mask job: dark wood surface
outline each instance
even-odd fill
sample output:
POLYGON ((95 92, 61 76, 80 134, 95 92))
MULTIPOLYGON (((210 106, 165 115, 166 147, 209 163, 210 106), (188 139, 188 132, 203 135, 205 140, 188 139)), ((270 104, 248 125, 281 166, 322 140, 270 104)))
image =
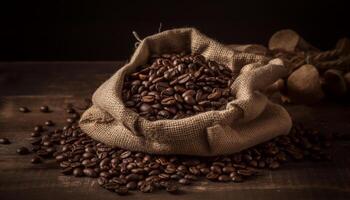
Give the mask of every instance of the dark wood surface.
MULTIPOLYGON (((31 131, 36 124, 41 124, 48 119, 55 121, 59 125, 63 123, 65 113, 63 108, 69 103, 82 104, 85 97, 90 97, 95 89, 114 72, 123 62, 51 62, 47 63, 33 62, 15 63, 0 63, 0 137, 7 137, 12 141, 12 145, 0 145, 0 200, 37 199, 105 199, 173 199, 239 199, 250 200, 265 199, 350 199, 350 141, 345 140, 336 142, 332 148, 334 159, 328 162, 300 162, 288 163, 278 170, 274 171, 264 171, 261 176, 246 181, 242 183, 213 183, 205 181, 198 182, 193 185, 184 189, 184 193, 174 196, 162 191, 151 194, 143 194, 139 192, 133 192, 130 196, 122 197, 100 188, 94 179, 67 177, 60 174, 54 161, 49 161, 39 165, 34 165, 29 162, 31 156, 20 156, 15 153, 16 148, 23 146, 28 146, 31 131), (46 104, 50 106, 54 112, 46 114, 38 112, 39 107, 46 104), (18 112, 18 107, 22 105, 29 107, 33 112, 23 114, 18 112)), ((312 107, 297 105, 286 107, 295 120, 304 122, 308 127, 316 127, 324 131, 334 131, 349 134, 350 126, 350 106, 338 105, 331 103, 323 103, 312 107)))

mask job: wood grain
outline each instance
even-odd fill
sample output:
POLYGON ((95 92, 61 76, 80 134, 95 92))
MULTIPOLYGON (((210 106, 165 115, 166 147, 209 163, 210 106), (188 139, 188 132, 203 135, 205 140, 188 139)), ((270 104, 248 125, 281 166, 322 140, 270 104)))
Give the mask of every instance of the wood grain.
MULTIPOLYGON (((70 103, 82 104, 85 97, 90 97, 95 89, 115 71, 123 62, 73 62, 23 63, 0 63, 0 137, 7 137, 12 141, 12 145, 0 145, 0 198, 5 200, 12 199, 71 199, 75 198, 84 199, 113 199, 117 198, 148 199, 236 199, 250 200, 265 199, 350 199, 350 159, 348 155, 350 148, 350 141, 337 141, 333 147, 334 160, 327 162, 300 162, 286 164, 278 171, 264 171, 261 176, 250 179, 243 183, 215 183, 204 181, 200 181, 191 186, 184 189, 184 193, 179 195, 170 195, 163 191, 152 194, 143 194, 139 192, 133 192, 130 196, 120 197, 99 187, 94 179, 67 177, 60 174, 54 161, 48 161, 41 165, 34 165, 29 162, 31 155, 19 156, 14 151, 20 146, 28 146, 29 135, 36 124, 42 124, 48 119, 54 120, 58 126, 64 124, 64 106, 70 103), (38 112, 40 105, 49 105, 53 112, 45 114, 38 112), (18 112, 18 107, 23 105, 28 107, 33 111, 25 114, 18 112)), ((349 134, 350 126, 350 107, 346 105, 338 105, 327 103, 323 103, 312 107, 298 105, 286 107, 295 120, 304 122, 311 127, 316 127, 324 131, 335 131, 349 134)))

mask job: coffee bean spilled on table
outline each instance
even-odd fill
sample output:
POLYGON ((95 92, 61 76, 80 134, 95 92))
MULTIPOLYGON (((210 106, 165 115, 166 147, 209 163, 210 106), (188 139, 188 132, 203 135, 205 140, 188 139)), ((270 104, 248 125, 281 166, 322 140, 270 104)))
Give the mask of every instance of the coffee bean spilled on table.
POLYGON ((61 128, 52 126, 54 122, 45 125, 36 125, 31 136, 31 148, 20 147, 16 152, 21 155, 30 154, 34 155, 27 161, 36 164, 42 163, 50 159, 55 159, 61 169, 61 173, 68 176, 96 178, 99 185, 104 188, 120 195, 126 195, 132 191, 139 191, 147 193, 164 190, 172 194, 181 193, 182 189, 198 181, 208 180, 215 182, 224 182, 232 184, 241 182, 263 174, 265 169, 276 170, 284 163, 301 160, 326 160, 330 159, 327 149, 331 144, 332 134, 322 134, 318 131, 304 128, 302 124, 294 123, 290 134, 278 137, 262 144, 252 147, 241 152, 230 155, 207 157, 171 155, 153 155, 141 152, 133 152, 123 149, 109 146, 92 139, 80 129, 78 122, 80 115, 71 105, 67 110, 68 117, 65 126, 61 128))

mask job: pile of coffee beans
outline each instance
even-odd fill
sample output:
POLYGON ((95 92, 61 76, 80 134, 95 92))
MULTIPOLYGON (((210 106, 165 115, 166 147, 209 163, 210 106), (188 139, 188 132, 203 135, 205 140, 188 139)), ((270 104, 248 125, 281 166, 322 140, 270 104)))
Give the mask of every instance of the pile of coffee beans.
POLYGON ((295 123, 289 135, 281 136, 259 145, 231 155, 208 157, 165 155, 155 155, 139 152, 133 152, 123 149, 108 146, 92 139, 79 128, 77 121, 81 115, 72 108, 68 108, 67 125, 62 128, 57 128, 50 126, 35 126, 32 136, 32 149, 20 148, 16 151, 21 155, 30 153, 34 154, 30 162, 34 164, 41 163, 48 159, 55 159, 60 167, 63 174, 78 177, 87 177, 96 178, 99 185, 108 190, 124 196, 134 190, 148 193, 163 189, 174 194, 178 193, 184 187, 197 181, 206 179, 210 181, 238 183, 258 174, 262 174, 264 169, 276 169, 288 161, 301 160, 325 160, 330 159, 327 149, 331 144, 333 134, 322 134, 318 131, 305 128, 300 124, 295 123))
POLYGON ((207 60, 201 55, 189 55, 183 54, 164 54, 160 56, 153 56, 148 64, 138 67, 136 71, 125 77, 123 89, 123 100, 125 105, 139 114, 149 120, 170 119, 178 119, 197 114, 198 113, 213 110, 219 110, 224 108, 228 102, 234 99, 233 93, 231 95, 230 87, 237 75, 231 71, 228 67, 213 61, 207 60))

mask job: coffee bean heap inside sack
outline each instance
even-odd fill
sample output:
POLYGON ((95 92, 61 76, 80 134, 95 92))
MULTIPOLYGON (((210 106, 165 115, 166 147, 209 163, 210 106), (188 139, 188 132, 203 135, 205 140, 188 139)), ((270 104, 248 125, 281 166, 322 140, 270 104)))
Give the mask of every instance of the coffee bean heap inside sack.
POLYGON ((123 196, 133 190, 137 190, 148 193, 163 189, 171 193, 178 193, 181 188, 194 183, 199 180, 233 183, 241 182, 259 174, 263 174, 263 169, 276 169, 285 163, 297 160, 326 160, 330 158, 327 149, 331 144, 333 134, 322 134, 318 131, 307 129, 298 123, 294 125, 289 135, 281 136, 259 145, 231 155, 209 157, 165 155, 155 155, 139 152, 132 152, 124 149, 114 148, 92 139, 80 129, 77 122, 80 114, 71 108, 67 110, 68 115, 67 125, 62 128, 38 125, 33 128, 36 134, 32 134, 32 148, 18 148, 17 153, 21 155, 32 154, 32 158, 27 161, 36 164, 41 163, 48 159, 55 159, 60 167, 63 174, 78 177, 87 177, 96 178, 99 185, 108 190, 123 196))
POLYGON ((228 67, 213 61, 207 60, 201 55, 187 55, 183 54, 164 54, 160 56, 153 56, 148 64, 138 67, 135 72, 125 77, 123 89, 123 100, 125 105, 149 120, 172 119, 179 119, 199 113, 207 111, 224 109, 227 103, 235 98, 231 93, 230 87, 237 75, 231 71, 228 67))

